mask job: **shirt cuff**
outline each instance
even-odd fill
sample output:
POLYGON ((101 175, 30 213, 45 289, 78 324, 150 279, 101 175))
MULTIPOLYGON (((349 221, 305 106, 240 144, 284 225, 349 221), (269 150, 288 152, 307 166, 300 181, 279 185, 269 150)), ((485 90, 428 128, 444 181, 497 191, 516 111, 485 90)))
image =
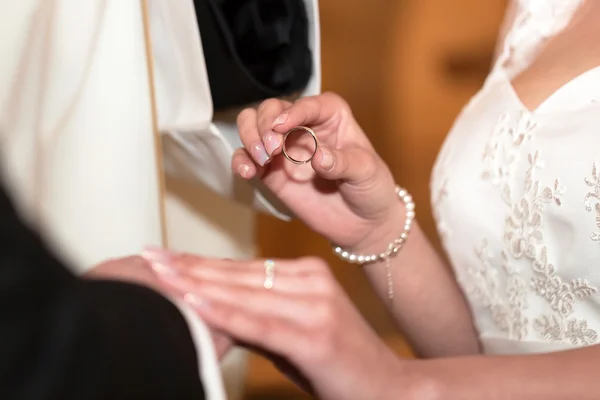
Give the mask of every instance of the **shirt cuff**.
POLYGON ((204 387, 205 395, 207 400, 226 400, 226 396, 220 367, 212 337, 207 327, 204 323, 192 309, 192 308, 182 301, 171 298, 171 300, 180 311, 187 322, 196 350, 198 362, 199 374, 204 387))

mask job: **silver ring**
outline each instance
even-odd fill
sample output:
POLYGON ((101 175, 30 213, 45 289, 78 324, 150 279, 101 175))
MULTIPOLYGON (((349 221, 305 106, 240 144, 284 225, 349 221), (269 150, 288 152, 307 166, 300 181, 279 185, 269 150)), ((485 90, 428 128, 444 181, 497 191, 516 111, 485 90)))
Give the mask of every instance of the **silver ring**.
POLYGON ((275 262, 269 259, 264 262, 265 273, 264 288, 269 290, 273 288, 274 283, 275 267, 275 262))

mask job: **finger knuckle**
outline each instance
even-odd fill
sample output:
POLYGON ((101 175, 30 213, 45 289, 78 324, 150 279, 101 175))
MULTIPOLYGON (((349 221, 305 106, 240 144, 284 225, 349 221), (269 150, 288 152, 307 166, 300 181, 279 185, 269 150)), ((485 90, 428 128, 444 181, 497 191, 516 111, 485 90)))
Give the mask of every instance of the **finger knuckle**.
POLYGON ((321 95, 322 97, 330 100, 331 101, 335 102, 339 108, 344 108, 349 110, 350 108, 348 103, 343 97, 336 93, 331 91, 326 91, 321 95))
POLYGON ((310 282, 311 286, 319 293, 323 295, 330 296, 335 295, 337 289, 337 285, 334 277, 329 268, 329 266, 326 261, 320 258, 311 256, 309 257, 305 257, 300 261, 307 267, 305 268, 307 278, 310 282))
POLYGON ((320 109, 322 105, 321 96, 311 96, 309 97, 305 97, 298 100, 293 104, 292 109, 301 114, 307 113, 312 110, 320 109))
POLYGON ((362 158, 361 162, 361 166, 365 179, 368 180, 373 179, 378 174, 379 168, 379 164, 376 159, 374 155, 370 154, 365 154, 362 158))
POLYGON ((265 100, 258 106, 258 113, 261 114, 269 111, 276 108, 281 108, 281 100, 274 98, 270 98, 265 100))
POLYGON ((251 108, 244 108, 238 115, 236 120, 238 127, 243 126, 245 122, 253 118, 255 114, 255 110, 251 108))
POLYGON ((233 156, 232 155, 232 160, 240 162, 244 160, 246 157, 246 150, 242 147, 235 149, 233 156))

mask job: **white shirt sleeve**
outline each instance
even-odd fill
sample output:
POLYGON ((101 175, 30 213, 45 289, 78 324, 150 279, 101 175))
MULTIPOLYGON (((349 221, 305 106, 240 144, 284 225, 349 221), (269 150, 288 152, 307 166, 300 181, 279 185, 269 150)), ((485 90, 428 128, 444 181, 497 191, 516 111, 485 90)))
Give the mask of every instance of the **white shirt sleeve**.
POLYGON ((226 400, 226 394, 221 373, 220 365, 217 356, 212 337, 207 327, 204 323, 190 307, 180 300, 170 299, 178 308, 184 317, 187 323, 195 345, 198 359, 200 378, 203 384, 206 398, 208 400, 226 400))

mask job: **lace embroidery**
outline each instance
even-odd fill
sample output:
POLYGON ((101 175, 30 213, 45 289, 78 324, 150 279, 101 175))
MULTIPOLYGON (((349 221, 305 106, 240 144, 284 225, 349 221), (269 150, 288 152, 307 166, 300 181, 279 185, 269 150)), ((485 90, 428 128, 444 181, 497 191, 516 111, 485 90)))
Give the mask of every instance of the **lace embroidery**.
POLYGON ((519 147, 527 140, 531 139, 531 133, 535 126, 535 122, 533 121, 529 112, 523 111, 519 116, 515 129, 513 128, 508 116, 503 113, 499 118, 493 129, 492 134, 484 150, 483 157, 484 170, 481 177, 486 180, 490 180, 494 185, 500 187, 502 196, 505 202, 509 203, 511 198, 510 185, 510 179, 514 162, 518 154, 519 147))
MULTIPOLYGON (((470 294, 481 301, 484 306, 490 310, 494 322, 499 329, 507 333, 510 339, 522 340, 527 336, 529 322, 524 312, 527 308, 527 301, 528 285, 521 275, 520 271, 511 264, 506 251, 502 251, 500 255, 502 259, 502 270, 498 269, 491 261, 493 256, 488 248, 488 241, 484 240, 480 248, 475 249, 481 265, 467 271, 473 278, 473 285, 470 290, 470 294), (503 286, 498 283, 498 277, 502 271, 506 274, 506 281, 503 286), (504 289, 502 294, 500 288, 504 289)), ((519 116, 514 127, 506 113, 500 116, 493 130, 490 138, 484 150, 483 159, 484 170, 481 177, 500 188, 502 197, 506 204, 511 205, 511 179, 514 173, 513 165, 519 154, 519 149, 524 142, 531 139, 535 124, 529 112, 523 111, 519 116)))
MULTIPOLYGON (((596 224, 599 229, 600 227, 600 175, 597 169, 596 163, 594 163, 592 170, 592 178, 585 178, 585 184, 592 188, 591 192, 587 193, 584 199, 584 204, 587 211, 590 212, 593 210, 592 204, 594 200, 596 202, 595 206, 596 216, 596 224)), ((600 243, 600 232, 594 232, 590 234, 591 240, 596 241, 600 243)))
POLYGON ((535 327, 538 332, 540 332, 545 339, 555 342, 559 342, 564 341, 565 336, 569 339, 568 341, 574 345, 589 345, 595 343, 597 340, 597 332, 587 327, 587 321, 573 319, 566 321, 566 322, 554 316, 543 316, 535 321, 535 327))
POLYGON ((557 342, 568 342, 575 345, 580 344, 591 344, 597 340, 597 333, 587 327, 587 321, 569 318, 573 313, 576 301, 585 299, 596 293, 597 289, 591 286, 583 279, 575 279, 570 282, 566 282, 556 273, 556 269, 548 259, 548 247, 543 243, 544 238, 542 229, 544 208, 553 203, 560 207, 565 190, 556 179, 553 186, 542 187, 539 181, 535 179, 535 170, 540 167, 539 151, 528 155, 528 167, 525 178, 525 194, 513 207, 505 222, 505 246, 511 257, 516 260, 521 259, 528 259, 531 263, 533 274, 531 281, 531 287, 536 294, 545 300, 550 306, 552 312, 533 319, 533 329, 546 340, 557 342))
POLYGON ((481 264, 472 267, 467 270, 472 279, 471 286, 467 286, 468 294, 474 299, 480 300, 483 306, 489 309, 495 324, 501 330, 507 333, 509 338, 519 340, 524 339, 528 332, 528 320, 523 312, 527 307, 527 283, 514 271, 510 271, 510 267, 504 251, 501 255, 503 260, 502 267, 509 275, 504 286, 504 293, 500 296, 500 290, 502 286, 498 281, 499 271, 492 262, 493 255, 488 248, 488 242, 484 239, 481 245, 476 251, 481 264))
POLYGON ((533 259, 536 257, 536 250, 535 246, 541 242, 543 238, 542 229, 542 213, 544 209, 544 205, 553 201, 558 205, 561 205, 561 197, 565 191, 556 179, 554 184, 554 188, 547 187, 540 189, 540 183, 533 179, 535 169, 541 167, 539 159, 539 153, 537 152, 528 156, 529 166, 526 173, 525 182, 525 195, 520 201, 513 205, 511 212, 505 219, 505 230, 504 239, 510 254, 513 258, 518 259, 524 256, 533 259))
MULTIPOLYGON (((469 294, 481 300, 483 305, 488 308, 498 329, 507 332, 509 339, 524 340, 530 328, 547 341, 566 342, 576 345, 596 343, 598 336, 597 332, 588 327, 587 321, 572 317, 577 303, 595 294, 598 290, 583 279, 574 279, 567 283, 559 276, 554 266, 549 260, 548 247, 544 244, 543 223, 544 209, 549 206, 561 206, 565 190, 557 178, 551 186, 544 186, 535 178, 537 169, 544 167, 539 152, 535 151, 527 156, 528 165, 523 184, 524 194, 514 202, 510 184, 514 181, 514 166, 523 143, 531 139, 531 133, 535 125, 529 112, 523 112, 516 121, 514 130, 505 114, 501 116, 484 151, 484 169, 482 177, 500 188, 502 197, 509 208, 504 224, 503 250, 500 254, 502 261, 493 263, 493 254, 489 251, 487 239, 476 252, 481 264, 466 271, 472 276, 472 287, 469 294), (532 292, 546 301, 550 310, 529 321, 525 314, 528 307, 527 296, 532 292), (526 260, 531 268, 531 278, 525 278, 517 260, 526 260), (498 276, 503 271, 506 281, 501 285, 498 276)), ((600 216, 600 175, 595 168, 591 178, 586 179, 586 183, 594 189, 586 197, 586 209, 592 210, 592 200, 596 199, 597 210, 600 216)))

